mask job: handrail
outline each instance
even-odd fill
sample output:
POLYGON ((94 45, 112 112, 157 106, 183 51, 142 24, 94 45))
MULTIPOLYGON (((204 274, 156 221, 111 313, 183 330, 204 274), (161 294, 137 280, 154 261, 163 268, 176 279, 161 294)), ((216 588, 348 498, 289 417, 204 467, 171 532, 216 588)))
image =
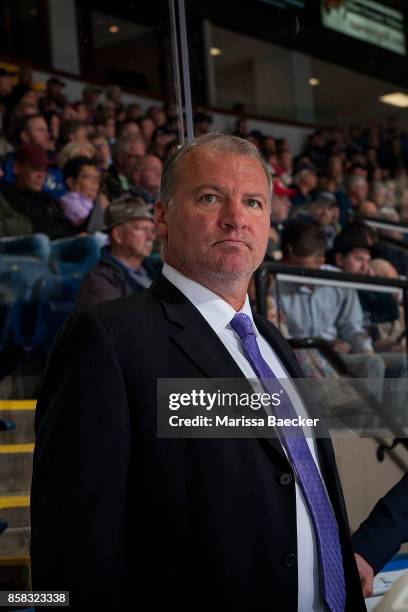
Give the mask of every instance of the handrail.
MULTIPOLYGON (((258 311, 262 316, 266 316, 266 299, 267 295, 266 284, 266 279, 267 275, 272 274, 277 277, 288 282, 306 282, 310 284, 330 285, 357 289, 374 290, 390 293, 394 293, 396 289, 401 289, 405 298, 407 298, 408 286, 408 279, 399 277, 394 279, 351 274, 340 271, 316 269, 309 269, 286 265, 273 262, 265 262, 257 269, 255 277, 256 299, 258 311)), ((408 304, 408 300, 404 304, 406 329, 408 329, 407 320, 408 312, 407 308, 408 304)))
POLYGON ((378 217, 363 216, 359 216, 355 219, 357 219, 370 227, 374 229, 378 229, 398 231, 404 234, 408 234, 408 224, 400 223, 378 217))
MULTIPOLYGON (((256 301, 259 314, 265 317, 267 312, 266 301, 267 296, 266 279, 268 274, 273 274, 276 278, 288 282, 306 282, 309 284, 315 284, 337 286, 358 289, 380 291, 390 293, 394 293, 396 289, 400 289, 402 293, 404 313, 404 320, 405 330, 408 330, 408 279, 399 277, 394 279, 388 279, 380 277, 374 277, 366 275, 356 275, 338 271, 300 268, 295 266, 290 266, 273 262, 265 262, 257 269, 255 279, 256 301)), ((408 341, 406 344, 407 358, 408 360, 408 341)))

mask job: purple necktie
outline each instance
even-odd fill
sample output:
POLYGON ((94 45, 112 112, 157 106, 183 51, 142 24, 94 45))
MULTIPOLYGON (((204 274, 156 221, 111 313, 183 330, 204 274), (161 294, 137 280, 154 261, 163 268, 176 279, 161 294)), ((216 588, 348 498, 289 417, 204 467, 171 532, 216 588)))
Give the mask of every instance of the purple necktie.
MULTIPOLYGON (((342 557, 337 522, 317 467, 301 428, 295 428, 298 433, 294 433, 287 427, 280 427, 279 432, 280 440, 285 449, 306 501, 313 522, 317 543, 322 577, 323 597, 326 604, 331 612, 344 612, 345 604, 345 586, 342 557)), ((257 376, 268 393, 281 393, 281 385, 261 354, 250 317, 242 313, 237 313, 230 324, 240 338, 246 358, 252 366, 257 376)), ((284 389, 279 406, 274 407, 275 417, 280 418, 288 418, 292 419, 298 416, 290 398, 284 389)))

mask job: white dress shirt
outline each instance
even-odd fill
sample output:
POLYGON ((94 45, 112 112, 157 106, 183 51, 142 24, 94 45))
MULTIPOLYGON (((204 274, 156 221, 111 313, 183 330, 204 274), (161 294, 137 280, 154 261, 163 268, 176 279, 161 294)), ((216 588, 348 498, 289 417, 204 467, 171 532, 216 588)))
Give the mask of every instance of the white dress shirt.
MULTIPOLYGON (((162 272, 164 276, 186 296, 199 311, 227 349, 247 379, 257 379, 257 376, 244 354, 241 342, 238 336, 229 324, 236 313, 235 309, 219 296, 204 286, 188 278, 167 264, 164 264, 162 272)), ((297 535, 298 579, 298 612, 321 612, 325 610, 320 591, 318 553, 312 520, 301 489, 295 480, 296 500, 297 535)), ((288 379, 288 374, 268 342, 261 336, 254 323, 248 297, 240 311, 251 318, 259 347, 262 355, 277 378, 288 379)), ((289 392, 295 408, 299 415, 306 415, 306 411, 299 396, 292 385, 289 392)), ((313 437, 306 437, 309 447, 318 468, 319 468, 313 437)), ((271 606, 273 603, 273 592, 271 592, 271 606)))

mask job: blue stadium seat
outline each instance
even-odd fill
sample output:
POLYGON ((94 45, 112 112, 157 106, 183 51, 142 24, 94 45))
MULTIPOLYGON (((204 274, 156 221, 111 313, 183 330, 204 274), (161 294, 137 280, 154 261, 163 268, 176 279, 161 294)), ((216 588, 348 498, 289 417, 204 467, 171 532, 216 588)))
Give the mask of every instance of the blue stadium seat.
POLYGON ((99 260, 100 252, 100 246, 97 239, 92 236, 85 236, 81 237, 55 240, 51 242, 50 266, 52 271, 61 276, 75 278, 80 280, 99 260))
POLYGON ((49 237, 44 234, 38 233, 36 234, 18 237, 4 237, 0 238, 0 255, 11 255, 35 257, 47 263, 49 259, 51 249, 49 237))
POLYGON ((77 294, 78 286, 76 279, 72 278, 65 278, 53 275, 48 275, 38 280, 34 288, 32 297, 33 305, 33 317, 34 321, 33 330, 31 337, 31 348, 40 349, 47 353, 52 345, 54 338, 60 327, 68 316, 75 308, 75 299, 77 294))
POLYGON ((22 340, 22 327, 23 307, 27 294, 27 283, 23 274, 17 270, 7 270, 0 273, 0 351, 4 351, 12 345, 17 346, 21 344, 22 340))
POLYGON ((30 256, 8 255, 0 255, 0 275, 4 273, 15 272, 19 273, 25 280, 26 284, 26 290, 24 300, 26 302, 30 301, 33 287, 39 278, 51 274, 47 264, 39 258, 30 256))

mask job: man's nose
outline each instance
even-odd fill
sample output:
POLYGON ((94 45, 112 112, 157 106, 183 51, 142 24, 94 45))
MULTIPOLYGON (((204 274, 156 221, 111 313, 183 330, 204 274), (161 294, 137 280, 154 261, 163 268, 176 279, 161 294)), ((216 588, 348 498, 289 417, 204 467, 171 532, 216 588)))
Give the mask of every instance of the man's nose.
POLYGON ((220 223, 221 227, 226 228, 241 229, 247 227, 248 223, 248 210, 242 202, 242 201, 236 198, 228 198, 225 202, 220 214, 220 223))

